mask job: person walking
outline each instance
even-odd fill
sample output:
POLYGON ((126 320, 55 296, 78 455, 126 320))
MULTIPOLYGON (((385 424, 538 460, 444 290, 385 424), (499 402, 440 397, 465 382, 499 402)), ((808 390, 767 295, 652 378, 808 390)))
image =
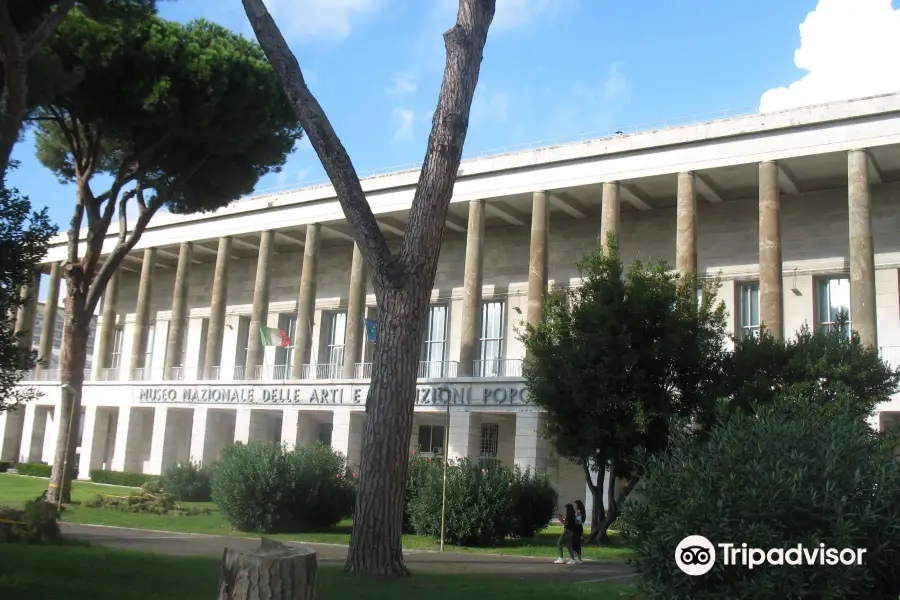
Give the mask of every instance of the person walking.
POLYGON ((575 500, 574 504, 575 506, 576 528, 573 534, 573 549, 575 553, 575 560, 577 564, 581 564, 582 560, 582 543, 584 532, 584 524, 586 517, 586 511, 584 503, 580 500, 575 500))
POLYGON ((580 564, 581 560, 576 560, 576 556, 573 547, 573 542, 576 524, 576 516, 573 504, 570 503, 565 506, 566 515, 558 514, 560 522, 564 525, 564 529, 558 540, 557 546, 558 550, 558 558, 554 564, 580 564), (563 556, 563 546, 566 546, 570 558, 566 561, 563 556))

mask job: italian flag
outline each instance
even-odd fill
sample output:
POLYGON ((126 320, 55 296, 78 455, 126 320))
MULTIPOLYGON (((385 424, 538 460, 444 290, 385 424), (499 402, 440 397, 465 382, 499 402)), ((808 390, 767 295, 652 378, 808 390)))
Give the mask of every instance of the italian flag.
POLYGON ((287 333, 280 329, 267 327, 260 327, 260 332, 263 346, 289 347, 291 345, 291 341, 287 333))

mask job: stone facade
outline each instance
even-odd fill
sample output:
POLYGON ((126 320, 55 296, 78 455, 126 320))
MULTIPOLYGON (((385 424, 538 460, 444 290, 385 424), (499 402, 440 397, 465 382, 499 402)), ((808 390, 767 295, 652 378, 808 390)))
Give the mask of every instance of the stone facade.
MULTIPOLYGON (((521 465, 548 472, 559 489, 561 504, 586 495, 581 469, 560 459, 538 434, 543 415, 529 404, 520 371, 524 349, 516 334, 525 321, 540 320, 540 295, 550 285, 578 285, 575 260, 607 232, 617 233, 623 259, 664 259, 675 269, 721 279, 718 299, 725 303, 734 336, 749 335, 762 324, 790 338, 801 326, 828 327, 838 309, 849 310, 852 326, 891 363, 900 365, 900 272, 900 164, 900 95, 772 115, 766 125, 756 117, 700 125, 464 163, 451 205, 433 291, 410 448, 435 454, 521 465), (573 178, 545 185, 563 171, 573 178)), ((359 256, 326 188, 308 188, 276 197, 241 201, 213 216, 165 217, 151 227, 108 290, 90 376, 84 390, 79 476, 96 467, 159 473, 180 460, 214 461, 226 443, 267 439, 297 445, 325 441, 359 464, 365 415, 363 408, 373 347, 363 336, 362 317, 377 318, 376 299, 359 256), (261 347, 257 324, 284 330, 295 347, 261 347)), ((39 403, 0 417, 1 459, 51 460, 58 387, 47 372, 37 382, 47 393, 39 403)), ((410 175, 402 173, 363 182, 380 224, 395 248, 402 233, 410 175)), ((872 424, 885 427, 900 410, 900 401, 891 401, 872 424)), ((53 273, 60 258, 54 247, 47 258, 53 273)))

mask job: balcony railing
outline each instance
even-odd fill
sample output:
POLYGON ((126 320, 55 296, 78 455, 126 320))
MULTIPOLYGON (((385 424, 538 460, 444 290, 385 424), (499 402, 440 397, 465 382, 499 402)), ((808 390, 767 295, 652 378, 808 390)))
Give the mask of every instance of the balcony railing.
MULTIPOLYGON (((290 381, 295 379, 292 365, 261 365, 256 368, 252 377, 246 377, 244 366, 213 366, 210 381, 290 381)), ((172 368, 170 377, 164 377, 164 370, 160 368, 136 368, 131 381, 204 381, 203 370, 196 367, 177 366, 172 368)), ((477 377, 522 377, 522 359, 495 359, 497 360, 473 361, 472 376, 477 377)), ((458 361, 421 361, 417 368, 417 379, 440 379, 455 378, 459 376, 458 361)), ((301 380, 344 380, 343 364, 307 364, 301 368, 301 380)), ((128 371, 118 368, 106 368, 97 370, 85 369, 85 381, 113 382, 129 380, 128 371)), ((43 369, 37 373, 30 371, 23 374, 23 381, 59 381, 59 369, 43 369)), ((372 379, 372 363, 356 363, 353 375, 355 379, 372 379)), ((900 365, 900 347, 891 347, 893 364, 900 365)))
POLYGON ((473 376, 478 377, 522 377, 523 359, 491 359, 489 360, 475 360, 473 366, 473 376))

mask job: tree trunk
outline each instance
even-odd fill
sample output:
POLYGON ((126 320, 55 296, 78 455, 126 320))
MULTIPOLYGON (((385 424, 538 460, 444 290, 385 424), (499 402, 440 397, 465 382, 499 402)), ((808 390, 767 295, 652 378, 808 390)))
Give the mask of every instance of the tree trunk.
POLYGON ((385 289, 379 309, 377 330, 379 335, 373 360, 373 371, 366 406, 367 415, 360 473, 360 480, 354 515, 354 525, 346 565, 349 572, 382 575, 405 576, 409 573, 403 562, 401 537, 405 505, 406 483, 409 459, 409 446, 416 393, 415 387, 427 306, 430 298, 430 282, 420 281, 413 283, 414 290, 385 289))
MULTIPOLYGON (((585 458, 582 463, 587 485, 591 493, 592 503, 591 529, 588 539, 588 543, 608 543, 608 537, 602 525, 606 518, 601 494, 602 490, 602 475, 598 472, 598 481, 595 485, 589 467, 589 462, 585 458)), ((603 464, 602 460, 596 464, 603 464)))
POLYGON ((89 333, 90 315, 86 314, 84 294, 80 293, 78 286, 70 283, 65 309, 63 340, 65 340, 60 355, 60 380, 62 385, 59 415, 59 425, 50 483, 46 501, 53 503, 60 502, 69 504, 71 483, 74 473, 74 463, 81 409, 81 398, 86 360, 86 346, 89 333))
POLYGON ((255 552, 230 549, 226 548, 223 554, 218 595, 218 600, 315 600, 317 596, 317 559, 315 551, 306 546, 298 545, 290 546, 262 537, 259 550, 255 552))

